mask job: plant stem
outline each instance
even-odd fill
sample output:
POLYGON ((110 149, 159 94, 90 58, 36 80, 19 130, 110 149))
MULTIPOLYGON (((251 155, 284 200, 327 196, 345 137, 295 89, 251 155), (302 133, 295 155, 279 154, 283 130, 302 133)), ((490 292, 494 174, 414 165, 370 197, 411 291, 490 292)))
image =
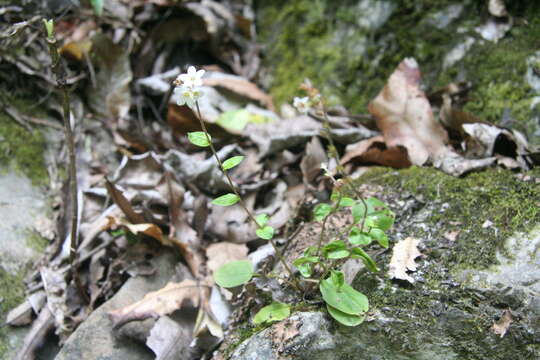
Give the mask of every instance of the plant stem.
MULTIPOLYGON (((226 170, 224 170, 222 163, 214 147, 207 129, 202 118, 198 101, 195 102, 198 117, 200 124, 213 155, 217 162, 220 170, 226 177, 230 188, 233 193, 238 197, 240 205, 246 213, 249 219, 256 225, 258 229, 264 228, 257 221, 249 209, 240 195, 230 176, 226 170)), ((298 281, 294 275, 291 269, 287 264, 282 255, 279 249, 273 239, 268 239, 274 249, 276 255, 294 282, 295 288, 299 291, 303 291, 298 281)))
POLYGON ((65 70, 61 63, 58 52, 54 31, 46 38, 52 62, 51 67, 56 76, 57 86, 62 92, 63 97, 62 102, 64 131, 68 148, 70 193, 71 203, 71 221, 70 244, 70 250, 69 259, 72 276, 80 293, 84 300, 89 301, 88 297, 83 287, 78 273, 76 264, 78 241, 78 231, 77 227, 78 223, 78 189, 74 138, 70 120, 70 103, 69 90, 67 86, 65 70))
POLYGON ((322 98, 321 97, 320 104, 323 114, 324 121, 323 124, 325 130, 325 134, 329 143, 331 149, 330 154, 336 162, 336 170, 339 175, 344 179, 347 186, 361 201, 364 206, 364 213, 361 224, 361 232, 363 232, 364 227, 368 209, 367 204, 360 193, 355 189, 350 178, 348 174, 346 174, 343 167, 340 163, 340 159, 338 158, 337 151, 330 132, 331 128, 328 116, 327 111, 322 98))

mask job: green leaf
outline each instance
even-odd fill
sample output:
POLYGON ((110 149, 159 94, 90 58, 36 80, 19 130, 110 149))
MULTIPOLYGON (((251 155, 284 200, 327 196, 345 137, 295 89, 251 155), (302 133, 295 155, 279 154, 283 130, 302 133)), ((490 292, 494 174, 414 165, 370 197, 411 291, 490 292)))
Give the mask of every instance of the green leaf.
POLYGON ((365 200, 365 201, 368 206, 368 214, 372 213, 372 212, 384 210, 388 208, 386 204, 380 200, 374 197, 371 197, 365 200))
POLYGON ((388 210, 384 210, 386 211, 382 211, 371 213, 366 219, 365 225, 368 227, 378 228, 384 231, 388 230, 393 225, 394 221, 394 213, 388 210))
MULTIPOLYGON (((197 146, 202 147, 208 147, 210 144, 206 136, 205 132, 199 131, 195 131, 197 132, 189 132, 188 134, 188 138, 191 143, 197 146)), ((211 139, 209 133, 207 137, 211 139)))
POLYGON ((346 197, 342 197, 339 204, 340 207, 349 207, 354 205, 355 203, 355 202, 352 198, 346 197))
POLYGON ((350 243, 354 245, 361 246, 369 245, 372 241, 371 237, 367 234, 363 232, 357 227, 353 227, 350 232, 349 234, 349 238, 348 239, 350 243))
POLYGON ((94 9, 94 13, 99 17, 102 16, 103 12, 103 10, 104 0, 90 0, 91 3, 94 9))
POLYGON ((300 272, 302 276, 307 278, 311 277, 312 273, 312 269, 314 264, 319 262, 319 257, 313 256, 304 256, 297 259, 293 262, 293 264, 300 272))
POLYGON ((244 158, 244 156, 234 156, 224 161, 222 165, 223 165, 223 170, 228 170, 238 165, 244 158))
POLYGON ((360 324, 364 321, 365 317, 364 315, 354 315, 345 313, 333 307, 328 304, 326 304, 329 314, 337 321, 342 324, 346 326, 356 326, 360 324))
MULTIPOLYGON (((322 280, 320 284, 320 291, 325 302, 336 309, 348 314, 357 315, 365 313, 368 309, 369 305, 367 297, 363 294, 354 289, 349 285, 344 283, 340 286, 336 286, 340 283, 339 277, 335 278, 337 272, 333 271, 329 278, 322 280)), ((341 273, 341 277, 343 277, 343 273, 341 273)))
POLYGON ((332 212, 333 208, 330 204, 322 203, 316 206, 314 210, 314 218, 317 222, 322 220, 332 212))
POLYGON ((350 254, 344 241, 340 240, 336 240, 329 243, 323 247, 322 252, 324 256, 328 259, 339 259, 346 258, 350 254))
POLYGON ((380 271, 375 262, 365 251, 360 248, 353 248, 351 251, 351 258, 356 258, 354 259, 360 258, 368 269, 368 270, 372 272, 376 272, 380 271))
POLYGON ((237 195, 232 193, 228 193, 217 198, 212 201, 213 204, 221 206, 229 206, 233 205, 239 201, 240 199, 237 195))
POLYGON ((238 110, 233 110, 227 111, 221 114, 217 119, 216 123, 226 129, 234 133, 241 133, 244 128, 250 121, 251 113, 244 109, 240 109, 238 110))
POLYGON ((50 20, 43 19, 44 24, 46 29, 47 35, 50 39, 51 38, 54 36, 54 20, 52 19, 48 19, 50 20))
POLYGON ((248 260, 241 260, 227 263, 218 268, 214 273, 214 279, 217 284, 222 287, 227 288, 235 287, 243 284, 247 282, 252 278, 253 274, 253 267, 252 263, 248 260))
POLYGON ((259 226, 263 227, 267 224, 269 220, 269 216, 268 215, 263 213, 256 216, 256 221, 259 225, 259 226))
POLYGON ((276 302, 274 302, 269 305, 264 307, 255 315, 252 322, 256 325, 260 324, 265 323, 280 321, 286 318, 290 315, 290 306, 287 304, 276 302))
POLYGON ((387 248, 388 248, 389 245, 388 238, 384 231, 378 228, 372 228, 369 233, 369 237, 370 236, 378 242, 382 247, 387 248))
POLYGON ((356 224, 360 222, 365 216, 367 208, 366 209, 367 203, 365 206, 364 203, 360 201, 355 203, 352 208, 352 213, 354 224, 356 224))
POLYGON ((262 228, 258 228, 256 231, 256 235, 260 238, 265 240, 269 240, 273 238, 274 232, 274 228, 270 226, 265 226, 262 228))

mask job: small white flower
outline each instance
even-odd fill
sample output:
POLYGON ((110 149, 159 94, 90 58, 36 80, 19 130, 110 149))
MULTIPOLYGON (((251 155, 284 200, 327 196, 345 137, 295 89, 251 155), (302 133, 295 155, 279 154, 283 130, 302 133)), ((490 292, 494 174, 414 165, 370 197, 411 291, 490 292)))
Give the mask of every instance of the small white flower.
POLYGON ((205 72, 205 70, 201 70, 203 69, 197 71, 195 67, 190 65, 186 74, 180 74, 177 79, 177 83, 178 82, 183 86, 192 88, 195 87, 202 86, 202 78, 205 72))
POLYGON ((300 97, 295 97, 293 101, 293 106, 301 113, 307 113, 310 107, 310 102, 309 97, 305 97, 299 98, 300 97))
POLYGON ((195 106, 196 101, 202 97, 202 91, 198 88, 182 85, 175 88, 174 91, 176 97, 177 95, 177 103, 180 107, 185 104, 191 108, 195 106))

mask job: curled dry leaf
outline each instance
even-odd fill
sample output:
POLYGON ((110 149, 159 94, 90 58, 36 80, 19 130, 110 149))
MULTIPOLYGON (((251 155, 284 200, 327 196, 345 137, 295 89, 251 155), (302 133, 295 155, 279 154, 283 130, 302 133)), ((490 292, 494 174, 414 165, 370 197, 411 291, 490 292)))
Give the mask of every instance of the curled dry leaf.
POLYGON ((160 242, 165 245, 170 245, 168 240, 164 238, 162 230, 156 225, 148 223, 136 224, 131 224, 123 220, 116 218, 108 216, 109 223, 108 227, 113 227, 120 226, 124 227, 134 234, 143 234, 152 237, 160 242))
POLYGON ((376 164, 384 166, 389 166, 393 168, 406 168, 411 166, 411 163, 408 157, 407 150, 403 146, 387 147, 382 136, 375 136, 375 137, 352 144, 347 146, 345 154, 339 162, 343 165, 352 162, 362 164, 376 164))
POLYGON ((494 322, 490 329, 493 333, 499 335, 501 338, 504 337, 513 320, 512 314, 510 310, 508 309, 504 310, 502 315, 500 319, 499 320, 494 322))
POLYGON ((169 283, 162 289, 146 294, 143 299, 133 304, 120 309, 115 310, 108 313, 113 323, 113 327, 118 327, 128 322, 136 320, 143 320, 147 318, 157 318, 161 316, 169 314, 181 308, 188 301, 194 306, 198 306, 202 296, 206 295, 209 284, 206 282, 199 282, 187 279, 179 283, 169 283))
POLYGON ((422 255, 419 251, 417 247, 420 241, 420 240, 410 237, 400 241, 394 246, 392 258, 389 267, 389 277, 404 280, 412 283, 416 282, 413 278, 407 274, 407 271, 416 271, 417 267, 415 262, 415 258, 422 255))
POLYGON ((369 111, 376 119, 378 128, 382 131, 387 147, 403 146, 407 149, 410 161, 415 165, 422 165, 431 158, 436 157, 448 150, 446 146, 447 140, 447 135, 442 126, 435 121, 430 104, 424 92, 420 90, 420 84, 421 74, 416 60, 412 58, 407 58, 400 63, 398 67, 390 77, 388 82, 375 99, 371 101, 368 107, 369 111))

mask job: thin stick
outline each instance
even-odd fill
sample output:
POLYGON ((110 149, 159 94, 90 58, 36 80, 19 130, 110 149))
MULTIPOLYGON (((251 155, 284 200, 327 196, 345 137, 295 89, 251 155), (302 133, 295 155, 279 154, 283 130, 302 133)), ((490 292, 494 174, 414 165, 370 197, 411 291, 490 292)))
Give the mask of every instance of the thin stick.
POLYGON ((85 301, 89 302, 88 297, 82 285, 75 263, 77 255, 77 249, 78 243, 77 239, 78 231, 77 227, 78 223, 77 219, 78 215, 78 192, 76 162, 74 139, 70 121, 70 105, 69 90, 67 86, 66 75, 65 70, 60 61, 54 30, 47 36, 47 41, 52 62, 51 67, 56 76, 56 82, 58 87, 62 92, 63 96, 62 101, 64 130, 68 149, 70 182, 71 214, 70 250, 69 259, 71 269, 72 277, 75 282, 80 294, 85 301))

